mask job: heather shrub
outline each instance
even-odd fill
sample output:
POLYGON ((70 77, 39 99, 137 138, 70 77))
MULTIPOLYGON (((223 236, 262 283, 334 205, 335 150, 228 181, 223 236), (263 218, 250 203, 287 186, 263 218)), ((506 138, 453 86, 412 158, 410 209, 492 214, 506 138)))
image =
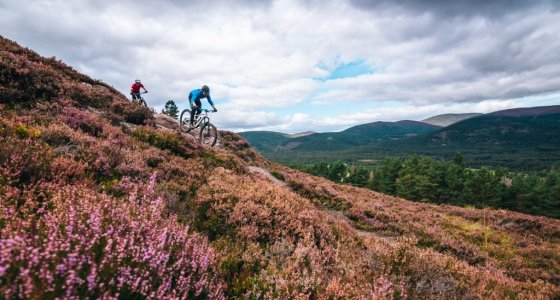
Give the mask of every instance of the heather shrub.
POLYGON ((180 220, 189 224, 196 224, 197 212, 194 208, 193 202, 196 197, 197 190, 206 182, 207 178, 213 171, 204 166, 200 157, 188 159, 184 159, 176 156, 170 156, 158 165, 158 173, 161 180, 160 192, 165 195, 171 212, 177 215, 180 220))
POLYGON ((123 116, 124 117, 126 109, 130 105, 132 104, 128 102, 129 101, 118 99, 120 100, 113 101, 110 106, 109 108, 112 113, 123 116))
POLYGON ((51 165, 51 172, 53 179, 67 183, 81 183, 85 181, 87 177, 86 176, 87 164, 84 162, 78 161, 72 157, 59 156, 55 158, 51 165))
POLYGON ((145 127, 139 127, 131 134, 139 140, 147 143, 163 150, 167 150, 176 155, 186 158, 200 154, 200 146, 194 143, 190 140, 182 136, 175 132, 163 131, 145 127))
POLYGON ((223 148, 235 153, 238 157, 247 162, 252 162, 258 158, 256 151, 251 147, 247 141, 237 134, 229 131, 220 131, 220 143, 223 148))
POLYGON ((224 151, 216 150, 208 150, 202 153, 203 164, 208 168, 212 168, 221 167, 232 170, 239 174, 244 174, 248 171, 244 162, 236 156, 224 151))
POLYGON ((134 124, 141 125, 145 125, 149 123, 149 121, 153 120, 153 112, 149 108, 127 101, 123 99, 117 99, 111 103, 110 108, 110 112, 116 115, 123 117, 125 121, 134 124))
POLYGON ((125 117, 121 115, 119 115, 111 111, 107 111, 103 113, 103 117, 104 117, 110 121, 112 125, 118 125, 125 121, 125 117))
POLYGON ((49 178, 50 171, 49 166, 52 159, 52 153, 46 148, 35 140, 29 139, 23 139, 17 138, 11 135, 6 136, 0 136, 0 165, 2 169, 2 173, 0 178, 5 178, 2 180, 7 180, 6 177, 9 177, 16 182, 17 186, 21 188, 28 184, 44 179, 49 178))
POLYGON ((80 134, 71 129, 70 127, 63 123, 54 123, 42 129, 40 140, 52 147, 54 153, 60 155, 74 155, 78 153, 77 145, 83 140, 80 135, 91 138, 91 137, 80 134))
POLYGON ((103 108, 108 107, 112 100, 113 100, 113 96, 109 89, 103 86, 98 85, 94 85, 90 83, 82 82, 71 82, 66 84, 65 95, 69 97, 75 101, 83 106, 89 106, 97 108, 103 108))
POLYGON ((90 113, 71 107, 65 107, 59 116, 60 119, 69 126, 74 129, 79 129, 93 136, 98 137, 103 133, 103 123, 98 117, 93 115, 90 113))
POLYGON ((116 169, 119 174, 128 176, 133 177, 147 179, 146 176, 150 173, 150 169, 144 160, 143 152, 137 151, 133 151, 136 149, 128 149, 124 148, 122 152, 123 157, 122 162, 118 165, 116 169))
POLYGON ((134 109, 126 112, 125 119, 128 122, 134 124, 143 125, 147 124, 147 121, 153 119, 153 114, 151 110, 149 108, 141 106, 139 106, 134 109))
POLYGON ((0 103, 8 103, 12 104, 43 100, 51 101, 58 96, 60 89, 60 77, 47 66, 41 63, 31 63, 25 58, 3 50, 0 50, 0 103))
POLYGON ((216 269, 216 256, 203 237, 189 232, 187 227, 179 225, 173 217, 167 216, 163 200, 154 194, 155 176, 152 176, 150 183, 131 195, 127 200, 119 201, 105 195, 100 195, 88 189, 77 189, 69 186, 59 190, 52 200, 53 209, 39 211, 32 222, 11 213, 13 209, 1 201, 0 216, 4 225, 0 230, 0 294, 4 298, 33 298, 37 299, 70 298, 204 298, 221 299, 224 288, 218 277, 216 269))
POLYGON ((138 105, 134 105, 133 108, 125 111, 125 121, 134 124, 143 125, 147 124, 147 121, 153 119, 153 113, 149 108, 138 105))
POLYGON ((123 176, 120 178, 109 178, 105 179, 99 183, 100 188, 106 193, 113 196, 118 197, 129 196, 131 192, 137 184, 138 180, 134 180, 134 179, 128 176, 123 176))
POLYGON ((287 182, 290 187, 296 192, 303 197, 308 199, 312 202, 319 206, 335 210, 342 211, 346 211, 353 205, 345 199, 332 194, 330 191, 326 190, 324 186, 309 187, 303 182, 296 180, 290 180, 290 178, 287 182))
POLYGON ((109 178, 119 175, 118 171, 118 167, 124 162, 125 156, 123 149, 121 147, 117 147, 114 143, 109 140, 103 140, 91 145, 89 149, 84 149, 86 152, 88 163, 90 169, 98 180, 109 178))
POLYGON ((155 149, 151 147, 150 148, 144 149, 142 151, 142 158, 147 165, 152 168, 158 167, 163 162, 168 160, 169 158, 165 156, 163 152, 158 149, 155 149))

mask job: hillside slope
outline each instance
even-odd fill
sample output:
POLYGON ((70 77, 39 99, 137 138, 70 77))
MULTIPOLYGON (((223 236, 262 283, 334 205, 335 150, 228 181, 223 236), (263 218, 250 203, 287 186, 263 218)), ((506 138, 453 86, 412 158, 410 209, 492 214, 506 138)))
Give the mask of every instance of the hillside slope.
POLYGON ((177 133, 175 122, 130 103, 112 88, 79 74, 57 61, 43 58, 4 39, 0 39, 0 293, 4 298, 109 297, 162 299, 171 297, 210 298, 322 299, 343 298, 459 298, 463 299, 498 298, 552 298, 560 296, 560 221, 504 211, 481 210, 414 203, 363 189, 340 185, 264 160, 238 135, 221 130, 219 148, 202 148, 190 135, 177 133))

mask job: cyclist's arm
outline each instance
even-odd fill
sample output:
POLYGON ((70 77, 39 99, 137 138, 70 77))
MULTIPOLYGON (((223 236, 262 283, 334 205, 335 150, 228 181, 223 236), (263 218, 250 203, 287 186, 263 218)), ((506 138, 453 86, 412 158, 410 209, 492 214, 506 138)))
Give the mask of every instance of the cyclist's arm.
POLYGON ((210 96, 210 94, 209 94, 206 96, 209 103, 213 108, 214 106, 214 104, 210 96))
POLYGON ((214 111, 218 111, 217 110, 212 100, 211 99, 210 95, 208 93, 207 97, 208 101, 214 110, 214 111))

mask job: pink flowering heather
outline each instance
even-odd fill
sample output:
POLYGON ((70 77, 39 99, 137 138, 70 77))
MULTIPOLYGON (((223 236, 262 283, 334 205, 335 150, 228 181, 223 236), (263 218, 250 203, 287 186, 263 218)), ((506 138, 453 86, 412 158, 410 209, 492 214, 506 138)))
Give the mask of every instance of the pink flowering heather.
POLYGON ((0 298, 32 298, 36 299, 55 298, 76 298, 91 297, 113 298, 146 297, 150 299, 161 299, 198 297, 216 299, 223 298, 223 285, 217 277, 215 252, 208 246, 206 239, 189 232, 188 228, 177 223, 176 219, 165 215, 164 201, 153 193, 157 176, 154 172, 147 187, 132 193, 128 200, 117 200, 106 195, 100 195, 94 191, 66 186, 52 197, 52 210, 39 210, 36 216, 23 218, 8 213, 9 209, 3 201, 0 217, 0 298))

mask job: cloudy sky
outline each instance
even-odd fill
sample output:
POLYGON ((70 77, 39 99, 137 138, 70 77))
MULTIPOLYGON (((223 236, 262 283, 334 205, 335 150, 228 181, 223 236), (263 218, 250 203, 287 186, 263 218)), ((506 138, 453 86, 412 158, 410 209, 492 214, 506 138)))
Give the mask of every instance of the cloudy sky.
POLYGON ((228 1, 130 0, 0 0, 0 34, 46 56, 55 56, 78 70, 113 86, 127 95, 132 81, 140 77, 150 93, 145 96, 149 105, 160 110, 168 99, 174 99, 181 109, 187 108, 187 93, 207 83, 219 112, 212 120, 221 128, 237 131, 254 130, 271 130, 292 133, 304 131, 338 131, 354 125, 377 121, 418 120, 445 113, 486 112, 515 107, 560 104, 560 0, 462 0, 454 1, 424 0, 420 1, 328 0, 228 1))

